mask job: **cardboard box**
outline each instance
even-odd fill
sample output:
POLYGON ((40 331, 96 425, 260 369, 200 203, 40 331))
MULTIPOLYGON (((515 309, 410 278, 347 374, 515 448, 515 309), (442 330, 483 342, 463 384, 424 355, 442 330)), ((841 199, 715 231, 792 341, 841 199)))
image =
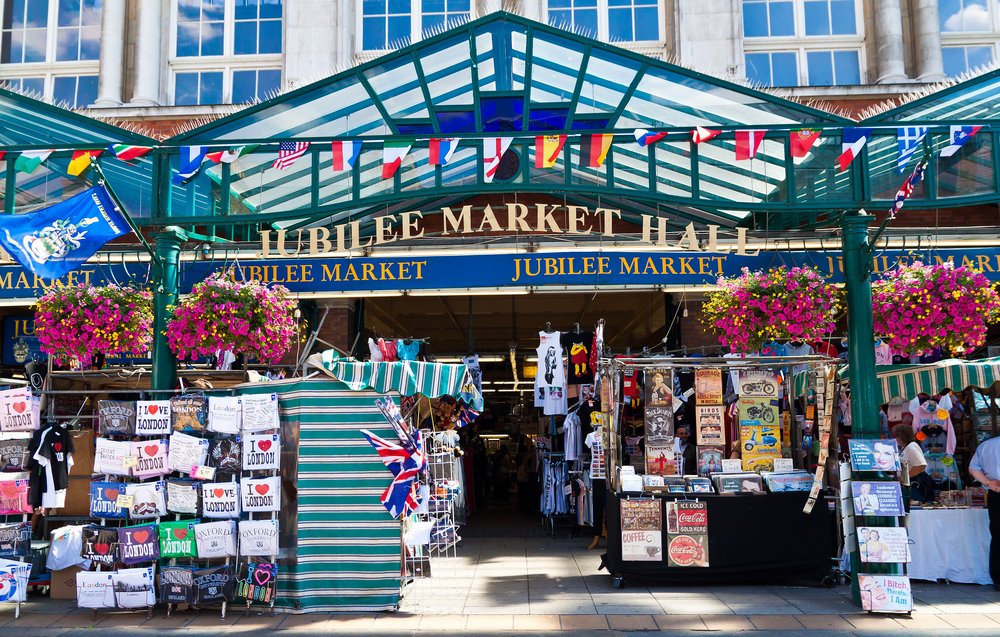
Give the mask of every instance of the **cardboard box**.
POLYGON ((93 471, 95 456, 95 443, 93 430, 86 430, 72 431, 72 438, 75 451, 73 455, 74 464, 70 472, 70 476, 90 477, 93 471))
POLYGON ((55 571, 51 573, 50 599, 72 600, 76 600, 76 574, 84 569, 78 566, 75 566, 55 571))

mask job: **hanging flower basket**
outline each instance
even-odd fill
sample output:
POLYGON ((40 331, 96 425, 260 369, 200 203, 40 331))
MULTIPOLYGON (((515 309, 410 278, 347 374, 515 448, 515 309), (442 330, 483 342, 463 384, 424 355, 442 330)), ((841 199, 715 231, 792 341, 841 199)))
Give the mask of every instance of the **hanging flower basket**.
POLYGON ((225 349, 267 363, 276 362, 290 350, 297 328, 295 316, 296 303, 286 287, 277 285, 269 287, 252 281, 233 281, 227 272, 211 276, 193 287, 192 292, 175 307, 166 331, 169 347, 182 360, 194 360, 225 349))
POLYGON ((107 356, 130 354, 137 357, 146 356, 151 343, 153 318, 152 295, 148 290, 112 285, 98 287, 82 286, 67 288, 53 288, 38 300, 36 305, 35 328, 41 350, 51 356, 56 365, 75 360, 88 365, 95 354, 101 353, 107 356))
POLYGON ((840 290, 827 282, 816 269, 805 267, 787 268, 783 266, 766 272, 752 272, 744 267, 740 277, 720 278, 717 283, 721 289, 710 293, 703 309, 702 322, 717 335, 720 343, 729 347, 733 352, 748 353, 758 351, 764 343, 773 340, 783 341, 794 340, 811 341, 828 334, 834 330, 836 316, 842 306, 840 290))
POLYGON ((985 343, 988 324, 1000 320, 1000 296, 987 278, 981 273, 969 267, 956 267, 950 262, 930 266, 919 261, 896 269, 872 285, 874 332, 886 339, 894 352, 909 355, 928 354, 935 346, 954 354, 963 354, 985 343))

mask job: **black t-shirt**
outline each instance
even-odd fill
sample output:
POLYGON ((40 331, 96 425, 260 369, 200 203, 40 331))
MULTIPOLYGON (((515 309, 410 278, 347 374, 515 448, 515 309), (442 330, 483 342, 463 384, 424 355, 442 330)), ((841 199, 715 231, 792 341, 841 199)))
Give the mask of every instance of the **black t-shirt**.
POLYGON ((590 356, 593 343, 593 332, 567 332, 562 334, 561 341, 566 352, 568 363, 568 384, 592 384, 594 380, 594 371, 590 365, 590 356))
MULTIPOLYGON (((71 454, 75 453, 71 432, 67 429, 58 425, 52 425, 42 431, 39 445, 34 455, 45 459, 51 468, 52 485, 46 482, 46 491, 55 491, 66 489, 69 483, 69 459, 71 454)), ((42 475, 46 476, 43 463, 39 462, 39 466, 42 470, 42 475)))

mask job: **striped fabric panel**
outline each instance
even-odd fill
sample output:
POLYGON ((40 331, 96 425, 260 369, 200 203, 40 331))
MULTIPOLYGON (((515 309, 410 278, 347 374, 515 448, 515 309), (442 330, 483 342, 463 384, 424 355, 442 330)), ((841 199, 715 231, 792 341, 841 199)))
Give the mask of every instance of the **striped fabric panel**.
POLYGON ((880 395, 879 399, 881 403, 886 403, 894 397, 912 398, 922 391, 931 394, 939 394, 945 387, 960 392, 968 387, 987 388, 1000 379, 1000 361, 962 361, 955 358, 928 365, 882 366, 878 370, 880 395))
POLYGON ((367 429, 393 440, 394 432, 374 403, 382 394, 369 391, 353 391, 340 382, 328 380, 311 380, 270 386, 265 391, 278 391, 283 425, 297 423, 299 428, 298 483, 298 540, 296 565, 279 579, 279 603, 297 606, 308 612, 366 612, 396 609, 399 601, 401 533, 399 521, 393 519, 379 502, 380 495, 391 479, 391 475, 359 430, 367 429))
MULTIPOLYGON (((464 364, 443 364, 418 361, 362 362, 339 358, 334 350, 326 350, 320 357, 320 368, 355 391, 372 389, 382 393, 396 392, 403 395, 421 394, 430 398, 435 398, 445 395, 458 396, 472 387, 472 378, 464 364)), ((471 405, 473 409, 482 410, 483 406, 482 396, 476 393, 471 405)))

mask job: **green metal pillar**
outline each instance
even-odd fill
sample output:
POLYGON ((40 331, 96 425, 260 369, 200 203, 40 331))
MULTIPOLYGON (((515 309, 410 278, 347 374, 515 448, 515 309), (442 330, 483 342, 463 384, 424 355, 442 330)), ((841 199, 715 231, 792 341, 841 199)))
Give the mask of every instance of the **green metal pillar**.
MULTIPOLYGON (((843 246, 843 264, 848 317, 848 347, 851 384, 851 404, 852 434, 858 438, 873 438, 879 436, 877 385, 875 365, 871 283, 872 255, 869 244, 868 226, 874 217, 862 212, 846 215, 842 222, 843 246)), ((861 605, 861 600, 857 574, 862 570, 856 539, 851 553, 852 595, 856 604, 861 605)))
POLYGON ((868 224, 875 218, 862 212, 858 214, 845 216, 842 223, 844 275, 848 317, 848 347, 851 384, 851 403, 852 433, 859 438, 871 438, 879 436, 877 385, 875 365, 871 283, 872 255, 869 244, 868 224))
POLYGON ((151 388, 155 390, 165 390, 172 389, 176 382, 176 358, 168 346, 166 335, 166 327, 170 317, 168 307, 176 304, 179 296, 179 265, 181 246, 188 237, 182 229, 174 226, 168 226, 160 233, 154 235, 156 253, 159 263, 154 288, 154 338, 152 358, 152 371, 151 388))

